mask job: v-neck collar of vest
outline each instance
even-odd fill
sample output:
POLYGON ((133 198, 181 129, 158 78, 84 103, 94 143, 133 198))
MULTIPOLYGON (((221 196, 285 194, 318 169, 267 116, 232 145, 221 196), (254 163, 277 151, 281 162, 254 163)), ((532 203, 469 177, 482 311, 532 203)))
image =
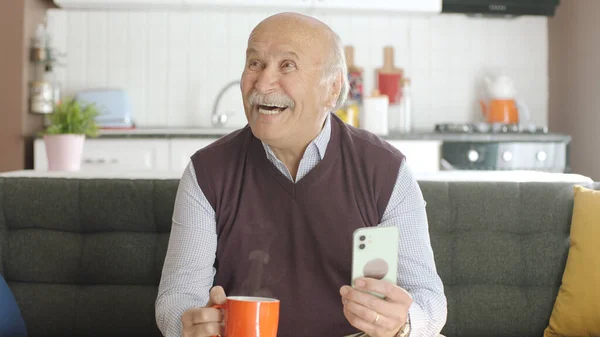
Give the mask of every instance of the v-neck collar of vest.
POLYGON ((297 182, 293 182, 287 177, 269 160, 260 140, 253 135, 251 144, 252 152, 251 156, 256 162, 260 168, 268 172, 291 197, 295 199, 297 191, 312 183, 322 172, 336 160, 340 150, 340 130, 343 126, 342 121, 332 114, 331 119, 331 135, 325 151, 325 155, 320 162, 301 179, 297 182))

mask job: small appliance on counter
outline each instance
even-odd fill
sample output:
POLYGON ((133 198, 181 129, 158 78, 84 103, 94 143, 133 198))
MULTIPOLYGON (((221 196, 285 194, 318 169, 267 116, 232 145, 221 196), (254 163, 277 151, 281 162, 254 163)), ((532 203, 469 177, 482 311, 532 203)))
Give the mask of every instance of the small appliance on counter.
POLYGON ((487 102, 483 100, 480 101, 483 116, 487 123, 497 123, 512 124, 525 123, 530 120, 530 115, 529 110, 522 100, 516 98, 516 90, 512 79, 503 75, 495 77, 485 77, 485 86, 488 98, 487 102))
POLYGON ((442 170, 521 170, 565 173, 570 171, 569 164, 569 155, 570 137, 565 135, 549 133, 547 127, 538 125, 532 122, 530 113, 525 104, 518 98, 517 91, 511 78, 505 75, 490 77, 484 77, 484 83, 485 95, 480 102, 483 114, 474 123, 453 123, 437 124, 434 131, 442 139, 441 158, 440 166, 442 170))
POLYGON ((443 139, 441 151, 441 170, 521 170, 566 173, 570 172, 569 161, 570 137, 566 135, 549 133, 547 126, 537 126, 533 124, 473 123, 459 124, 453 123, 435 125, 435 132, 443 139))
POLYGON ((118 89, 91 89, 77 92, 74 98, 83 105, 94 104, 99 111, 99 115, 96 117, 96 121, 101 129, 131 129, 135 127, 133 119, 132 109, 129 96, 124 90, 118 89))

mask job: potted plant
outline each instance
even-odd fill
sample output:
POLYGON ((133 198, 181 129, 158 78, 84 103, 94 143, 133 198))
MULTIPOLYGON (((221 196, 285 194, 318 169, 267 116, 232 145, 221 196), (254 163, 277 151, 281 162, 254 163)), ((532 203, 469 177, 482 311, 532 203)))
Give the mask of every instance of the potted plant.
POLYGON ((93 104, 83 106, 81 103, 74 99, 70 99, 64 101, 56 106, 53 112, 49 117, 50 123, 46 130, 42 132, 45 145, 48 163, 48 169, 52 171, 79 171, 81 164, 81 160, 85 137, 97 137, 98 126, 95 119, 99 112, 93 104))

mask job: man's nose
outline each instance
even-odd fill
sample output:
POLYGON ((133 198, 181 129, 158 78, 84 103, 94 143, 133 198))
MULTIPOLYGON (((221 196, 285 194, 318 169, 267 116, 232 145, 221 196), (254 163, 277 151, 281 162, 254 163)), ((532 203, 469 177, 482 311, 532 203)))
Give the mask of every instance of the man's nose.
POLYGON ((279 74, 276 69, 270 66, 264 69, 261 73, 255 85, 256 89, 260 92, 264 93, 268 93, 277 90, 279 86, 279 74))

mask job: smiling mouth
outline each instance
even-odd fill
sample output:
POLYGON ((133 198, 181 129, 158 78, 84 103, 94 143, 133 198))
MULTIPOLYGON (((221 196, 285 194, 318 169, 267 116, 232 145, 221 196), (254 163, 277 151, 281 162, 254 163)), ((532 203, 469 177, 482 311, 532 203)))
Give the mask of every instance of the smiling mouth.
POLYGON ((258 111, 260 113, 264 115, 274 115, 282 112, 287 109, 287 106, 282 106, 262 105, 257 105, 258 111))

